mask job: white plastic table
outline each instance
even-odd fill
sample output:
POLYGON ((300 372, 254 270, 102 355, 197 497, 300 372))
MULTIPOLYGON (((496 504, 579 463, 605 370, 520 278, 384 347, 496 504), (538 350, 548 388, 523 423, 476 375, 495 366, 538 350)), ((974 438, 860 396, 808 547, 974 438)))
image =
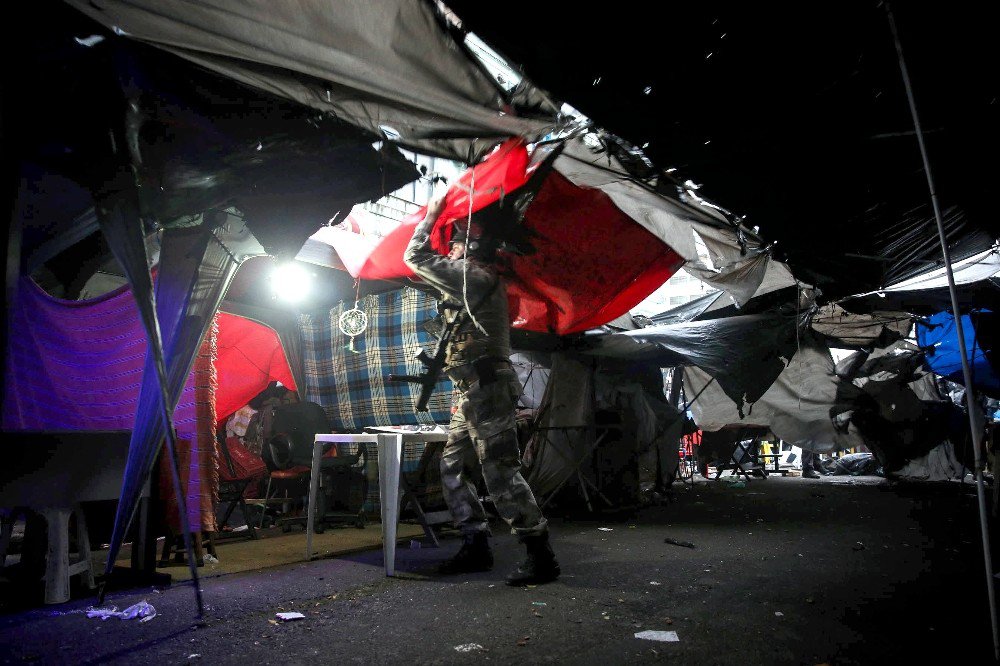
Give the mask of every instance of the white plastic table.
POLYGON ((389 427, 370 427, 367 434, 317 434, 314 440, 306 531, 307 535, 306 558, 312 559, 312 539, 314 528, 316 499, 318 492, 323 444, 331 443, 376 443, 378 455, 378 469, 383 541, 384 565, 387 576, 393 576, 395 572, 394 562, 395 556, 399 510, 399 492, 401 481, 401 455, 404 442, 442 442, 447 440, 447 432, 442 430, 426 431, 412 431, 389 427))
MULTIPOLYGON (((445 518, 437 519, 437 514, 426 515, 416 497, 406 480, 399 471, 402 454, 402 447, 406 444, 417 442, 427 443, 438 442, 446 442, 448 438, 447 430, 438 428, 431 430, 413 430, 389 426, 372 426, 365 428, 366 432, 380 435, 384 434, 401 437, 399 453, 391 460, 395 460, 395 469, 396 483, 391 486, 397 489, 396 493, 388 500, 392 502, 394 512, 391 517, 393 528, 393 536, 395 542, 395 532, 399 511, 404 507, 407 500, 411 503, 427 536, 433 543, 435 547, 439 546, 437 538, 430 526, 432 518, 436 523, 451 521, 451 514, 447 511, 443 512, 445 518), (402 499, 397 490, 401 488, 403 492, 402 499)), ((385 498, 382 497, 383 515, 385 521, 385 498)), ((380 476, 382 469, 380 461, 380 476)))
POLYGON ((311 559, 313 555, 312 544, 316 514, 316 503, 320 481, 321 458, 325 444, 355 444, 364 445, 370 443, 378 443, 377 435, 359 434, 316 434, 314 441, 312 455, 309 493, 307 511, 306 534, 306 560, 311 559))

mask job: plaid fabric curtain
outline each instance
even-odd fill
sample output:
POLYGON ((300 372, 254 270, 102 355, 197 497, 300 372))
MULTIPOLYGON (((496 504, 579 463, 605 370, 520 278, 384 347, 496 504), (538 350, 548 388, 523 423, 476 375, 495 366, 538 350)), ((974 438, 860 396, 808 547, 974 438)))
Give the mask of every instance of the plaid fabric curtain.
POLYGON ((447 424, 450 419, 452 383, 443 376, 430 400, 428 413, 417 413, 414 408, 420 392, 419 384, 387 382, 389 374, 419 375, 423 368, 415 357, 422 348, 432 355, 437 340, 424 328, 437 315, 436 300, 417 290, 407 287, 403 289, 365 297, 356 305, 367 315, 367 329, 353 341, 354 353, 349 348, 351 340, 340 329, 339 320, 342 313, 355 307, 354 301, 343 302, 325 314, 300 314, 305 372, 304 400, 315 402, 323 407, 334 431, 360 432, 367 426, 406 425, 440 423, 447 424))
MULTIPOLYGON (((304 400, 318 403, 323 407, 334 431, 359 433, 369 426, 449 423, 453 386, 443 375, 429 403, 427 413, 417 413, 414 408, 420 392, 419 384, 387 382, 388 374, 420 374, 424 366, 414 358, 422 348, 432 355, 437 341, 426 329, 426 324, 437 316, 436 300, 417 290, 406 287, 400 290, 367 296, 356 305, 367 315, 367 329, 353 340, 354 353, 350 349, 350 338, 342 333, 338 322, 342 313, 355 307, 354 301, 344 302, 327 313, 300 315, 305 377, 304 400)), ((368 451, 368 462, 364 471, 368 481, 368 494, 363 508, 376 513, 379 509, 377 459, 376 447, 372 445, 368 451)), ((417 470, 423 445, 409 445, 404 448, 401 466, 404 474, 417 470)))

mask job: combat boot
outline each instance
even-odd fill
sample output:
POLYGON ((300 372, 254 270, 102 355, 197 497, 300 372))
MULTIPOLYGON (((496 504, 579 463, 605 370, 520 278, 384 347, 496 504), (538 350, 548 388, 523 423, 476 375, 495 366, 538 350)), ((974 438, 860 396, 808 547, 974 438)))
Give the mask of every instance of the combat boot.
POLYGON ((488 539, 488 532, 480 531, 465 535, 463 544, 455 556, 441 564, 438 568, 439 573, 449 575, 464 573, 491 571, 494 562, 493 555, 488 539))
POLYGON ((560 568, 549 542, 548 533, 535 536, 525 536, 520 539, 525 545, 527 550, 527 557, 506 579, 507 584, 513 586, 519 586, 543 584, 556 580, 560 574, 560 568))

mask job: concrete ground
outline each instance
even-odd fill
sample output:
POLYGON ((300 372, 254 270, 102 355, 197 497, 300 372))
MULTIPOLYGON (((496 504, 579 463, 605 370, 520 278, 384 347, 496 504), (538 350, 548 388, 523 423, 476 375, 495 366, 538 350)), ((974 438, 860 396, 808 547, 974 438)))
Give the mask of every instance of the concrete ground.
POLYGON ((205 579, 202 586, 207 610, 199 622, 189 584, 115 592, 107 600, 121 609, 145 599, 159 612, 150 622, 92 619, 81 613, 93 599, 0 615, 0 663, 312 664, 319 663, 406 664, 523 663, 619 664, 649 662, 692 664, 810 664, 991 663, 992 645, 974 487, 957 483, 897 485, 878 478, 830 477, 817 480, 773 477, 738 488, 722 480, 675 487, 674 500, 624 517, 567 518, 550 512, 555 547, 564 573, 558 583, 526 589, 506 588, 502 578, 522 554, 516 541, 497 527, 495 542, 497 565, 493 572, 446 578, 434 574, 434 564, 458 549, 458 539, 448 539, 441 550, 400 548, 397 559, 398 579, 383 576, 380 551, 205 579), (677 632, 677 642, 657 642, 634 637, 645 630, 677 632), (302 611, 306 619, 284 623, 275 619, 276 611, 302 611), (665 538, 694 543, 694 549, 665 543, 665 538))

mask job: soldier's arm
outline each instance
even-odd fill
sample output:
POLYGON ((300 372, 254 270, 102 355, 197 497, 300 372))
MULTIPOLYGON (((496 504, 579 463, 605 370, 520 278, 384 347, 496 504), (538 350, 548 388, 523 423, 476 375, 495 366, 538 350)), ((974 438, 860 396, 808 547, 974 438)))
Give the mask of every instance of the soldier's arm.
POLYGON ((468 287, 475 288, 490 282, 490 276, 482 269, 470 263, 467 274, 463 276, 464 261, 453 261, 435 251, 430 244, 430 234, 439 215, 444 206, 443 198, 430 201, 425 217, 417 226, 404 254, 404 261, 419 277, 439 290, 457 300, 462 300, 463 281, 467 281, 468 287))

